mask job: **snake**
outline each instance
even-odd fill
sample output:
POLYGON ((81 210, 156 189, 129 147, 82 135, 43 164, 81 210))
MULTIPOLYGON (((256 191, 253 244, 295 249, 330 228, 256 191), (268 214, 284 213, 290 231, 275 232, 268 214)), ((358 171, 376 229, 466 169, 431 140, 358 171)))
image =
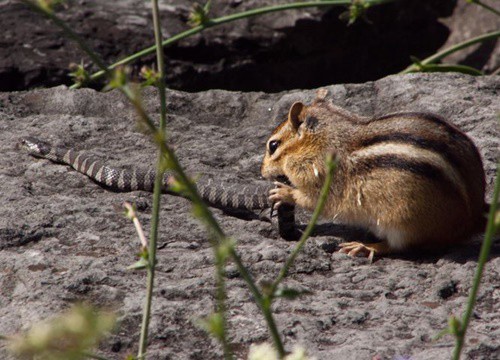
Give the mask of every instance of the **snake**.
MULTIPOLYGON (((85 175, 99 184, 113 190, 127 192, 140 190, 149 192, 153 192, 156 175, 156 169, 143 169, 135 168, 120 169, 109 165, 100 158, 75 150, 61 146, 55 146, 34 137, 24 137, 19 140, 19 145, 34 157, 47 159, 53 162, 70 166, 76 171, 85 175)), ((268 194, 273 187, 272 185, 265 185, 234 183, 228 184, 209 177, 202 176, 195 181, 198 192, 203 200, 209 205, 213 207, 231 210, 245 210, 249 211, 262 210, 270 208, 272 217, 274 204, 269 201, 268 194)), ((299 233, 295 225, 295 206, 291 204, 281 204, 276 210, 278 231, 281 237, 287 240, 294 240, 298 238, 299 233)), ((162 181, 162 193, 185 197, 185 196, 172 190, 172 185, 176 176, 171 172, 165 172, 162 181)))

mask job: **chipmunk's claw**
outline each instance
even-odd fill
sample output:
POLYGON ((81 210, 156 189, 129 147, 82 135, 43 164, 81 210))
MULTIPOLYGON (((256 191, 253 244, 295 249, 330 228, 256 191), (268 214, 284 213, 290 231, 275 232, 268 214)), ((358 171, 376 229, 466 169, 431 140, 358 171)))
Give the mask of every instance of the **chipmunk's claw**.
POLYGON ((370 263, 372 264, 375 253, 378 253, 379 251, 377 244, 364 244, 360 242, 349 242, 345 243, 342 243, 338 245, 340 248, 339 253, 345 253, 350 256, 354 257, 360 254, 367 257, 370 263))
POLYGON ((293 194, 294 188, 290 186, 277 181, 275 181, 273 184, 277 186, 269 191, 269 199, 273 205, 273 209, 278 209, 281 204, 286 203, 294 204, 293 194))

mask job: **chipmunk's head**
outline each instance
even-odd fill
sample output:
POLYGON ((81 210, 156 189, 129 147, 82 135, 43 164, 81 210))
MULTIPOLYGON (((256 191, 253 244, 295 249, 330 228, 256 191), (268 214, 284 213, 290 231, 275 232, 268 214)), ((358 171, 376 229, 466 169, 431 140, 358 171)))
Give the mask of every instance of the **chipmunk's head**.
POLYGON ((311 107, 306 106, 300 102, 295 102, 291 107, 288 114, 288 119, 276 127, 266 144, 266 151, 261 168, 262 176, 267 179, 278 180, 282 181, 286 179, 295 187, 310 186, 311 182, 316 183, 322 183, 322 176, 324 176, 324 149, 323 138, 320 133, 321 124, 318 118, 314 114, 311 107))

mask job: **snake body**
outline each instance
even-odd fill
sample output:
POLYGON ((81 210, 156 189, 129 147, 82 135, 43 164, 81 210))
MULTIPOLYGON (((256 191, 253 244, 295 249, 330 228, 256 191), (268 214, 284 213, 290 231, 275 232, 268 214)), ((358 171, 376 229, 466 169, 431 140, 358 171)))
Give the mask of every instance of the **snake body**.
MULTIPOLYGON (((59 146, 55 146, 32 137, 28 137, 20 139, 20 144, 33 156, 47 159, 54 162, 68 165, 100 184, 115 190, 124 191, 132 191, 141 190, 153 192, 156 173, 154 169, 143 170, 139 169, 118 169, 108 165, 98 158, 74 150, 59 146)), ((196 181, 197 189, 202 198, 210 205, 217 208, 251 210, 273 208, 268 198, 268 193, 272 189, 272 185, 259 185, 225 184, 210 178, 202 177, 196 181)), ((294 205, 282 204, 278 209, 278 226, 280 235, 286 239, 292 239, 298 236, 295 226, 294 205)), ((162 192, 176 195, 180 195, 170 190, 170 185, 174 178, 172 174, 168 172, 164 174, 162 192)))

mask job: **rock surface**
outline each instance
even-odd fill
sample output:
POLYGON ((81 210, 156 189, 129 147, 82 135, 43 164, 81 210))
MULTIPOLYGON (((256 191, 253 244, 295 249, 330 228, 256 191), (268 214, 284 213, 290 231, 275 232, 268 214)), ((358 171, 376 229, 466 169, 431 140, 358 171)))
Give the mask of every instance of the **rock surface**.
MULTIPOLYGON (((499 18, 481 7, 464 1, 401 0, 371 8, 367 14, 368 22, 361 20, 349 27, 337 18, 346 8, 307 8, 274 13, 240 20, 209 29, 198 35, 185 39, 166 50, 168 74, 168 83, 170 87, 186 91, 197 91, 217 88, 233 90, 274 92, 297 88, 309 88, 338 83, 364 82, 399 72, 411 63, 410 55, 422 59, 456 43, 500 28, 499 18)), ((82 62, 90 68, 88 57, 53 24, 15 0, 0 0, 0 20, 3 30, 0 34, 0 91, 7 91, 70 84, 68 65, 82 62)), ((150 6, 148 1, 128 0, 116 1, 75 0, 67 2, 56 12, 109 64, 151 45, 153 40, 150 6)), ((452 63, 463 63, 491 73, 500 66, 500 45, 493 41, 465 49, 445 60, 452 63)), ((160 4, 164 38, 170 37, 188 29, 187 20, 193 1, 163 0, 160 4)), ((210 16, 214 18, 264 6, 285 3, 277 0, 213 1, 210 16)), ((154 57, 148 56, 134 64, 135 73, 144 64, 150 65, 154 57)), ((483 0, 487 5, 496 6, 495 0, 483 0)))
MULTIPOLYGON (((82 301, 116 310, 120 317, 120 328, 100 346, 99 352, 111 359, 123 359, 126 354, 136 352, 145 284, 145 273, 125 271, 126 267, 135 262, 139 246, 133 226, 117 209, 125 201, 136 202, 144 229, 149 229, 151 194, 142 192, 117 193, 106 190, 67 167, 32 158, 15 146, 19 137, 30 135, 100 155, 117 165, 155 164, 155 148, 137 128, 133 109, 118 92, 100 93, 88 89, 72 91, 62 87, 24 92, 0 93, 0 201, 3 207, 0 222, 0 334, 13 334, 61 311, 73 303, 82 301)), ((292 269, 285 285, 311 290, 313 294, 294 301, 277 301, 274 311, 287 350, 300 343, 319 359, 392 359, 398 356, 410 356, 414 360, 449 359, 454 343, 450 336, 432 342, 433 337, 446 326, 449 314, 459 315, 464 309, 480 246, 478 240, 440 255, 381 258, 370 266, 364 259, 354 259, 332 252, 338 239, 355 235, 343 227, 321 224, 292 269)), ((197 93, 168 91, 168 124, 170 140, 182 162, 190 172, 210 173, 228 181, 257 178, 267 136, 295 100, 311 101, 314 90, 274 94, 213 91, 197 93)), ((195 325, 196 320, 214 311, 214 281, 211 250, 204 230, 192 216, 190 204, 184 199, 165 196, 162 200, 157 282, 154 299, 150 341, 150 359, 221 359, 220 346, 195 325)), ((468 133, 477 144, 484 159, 490 198, 500 142, 500 130, 498 125, 500 78, 421 74, 389 77, 364 84, 330 86, 330 93, 336 104, 365 115, 376 115, 403 110, 436 112, 450 119, 468 133)), ((261 281, 275 277, 295 243, 281 240, 271 231, 269 223, 236 217, 213 210, 225 231, 237 240, 237 250, 255 278, 261 281)), ((500 245, 497 241, 493 248, 467 339, 465 359, 492 359, 500 357, 500 245)), ((231 340, 236 346, 238 358, 245 358, 250 345, 268 340, 266 326, 243 281, 229 264, 227 285, 231 340)), ((156 119, 159 107, 155 91, 146 89, 143 100, 156 119)), ((0 359, 11 359, 4 349, 0 347, 0 359)), ((309 214, 298 215, 303 225, 309 214)))

